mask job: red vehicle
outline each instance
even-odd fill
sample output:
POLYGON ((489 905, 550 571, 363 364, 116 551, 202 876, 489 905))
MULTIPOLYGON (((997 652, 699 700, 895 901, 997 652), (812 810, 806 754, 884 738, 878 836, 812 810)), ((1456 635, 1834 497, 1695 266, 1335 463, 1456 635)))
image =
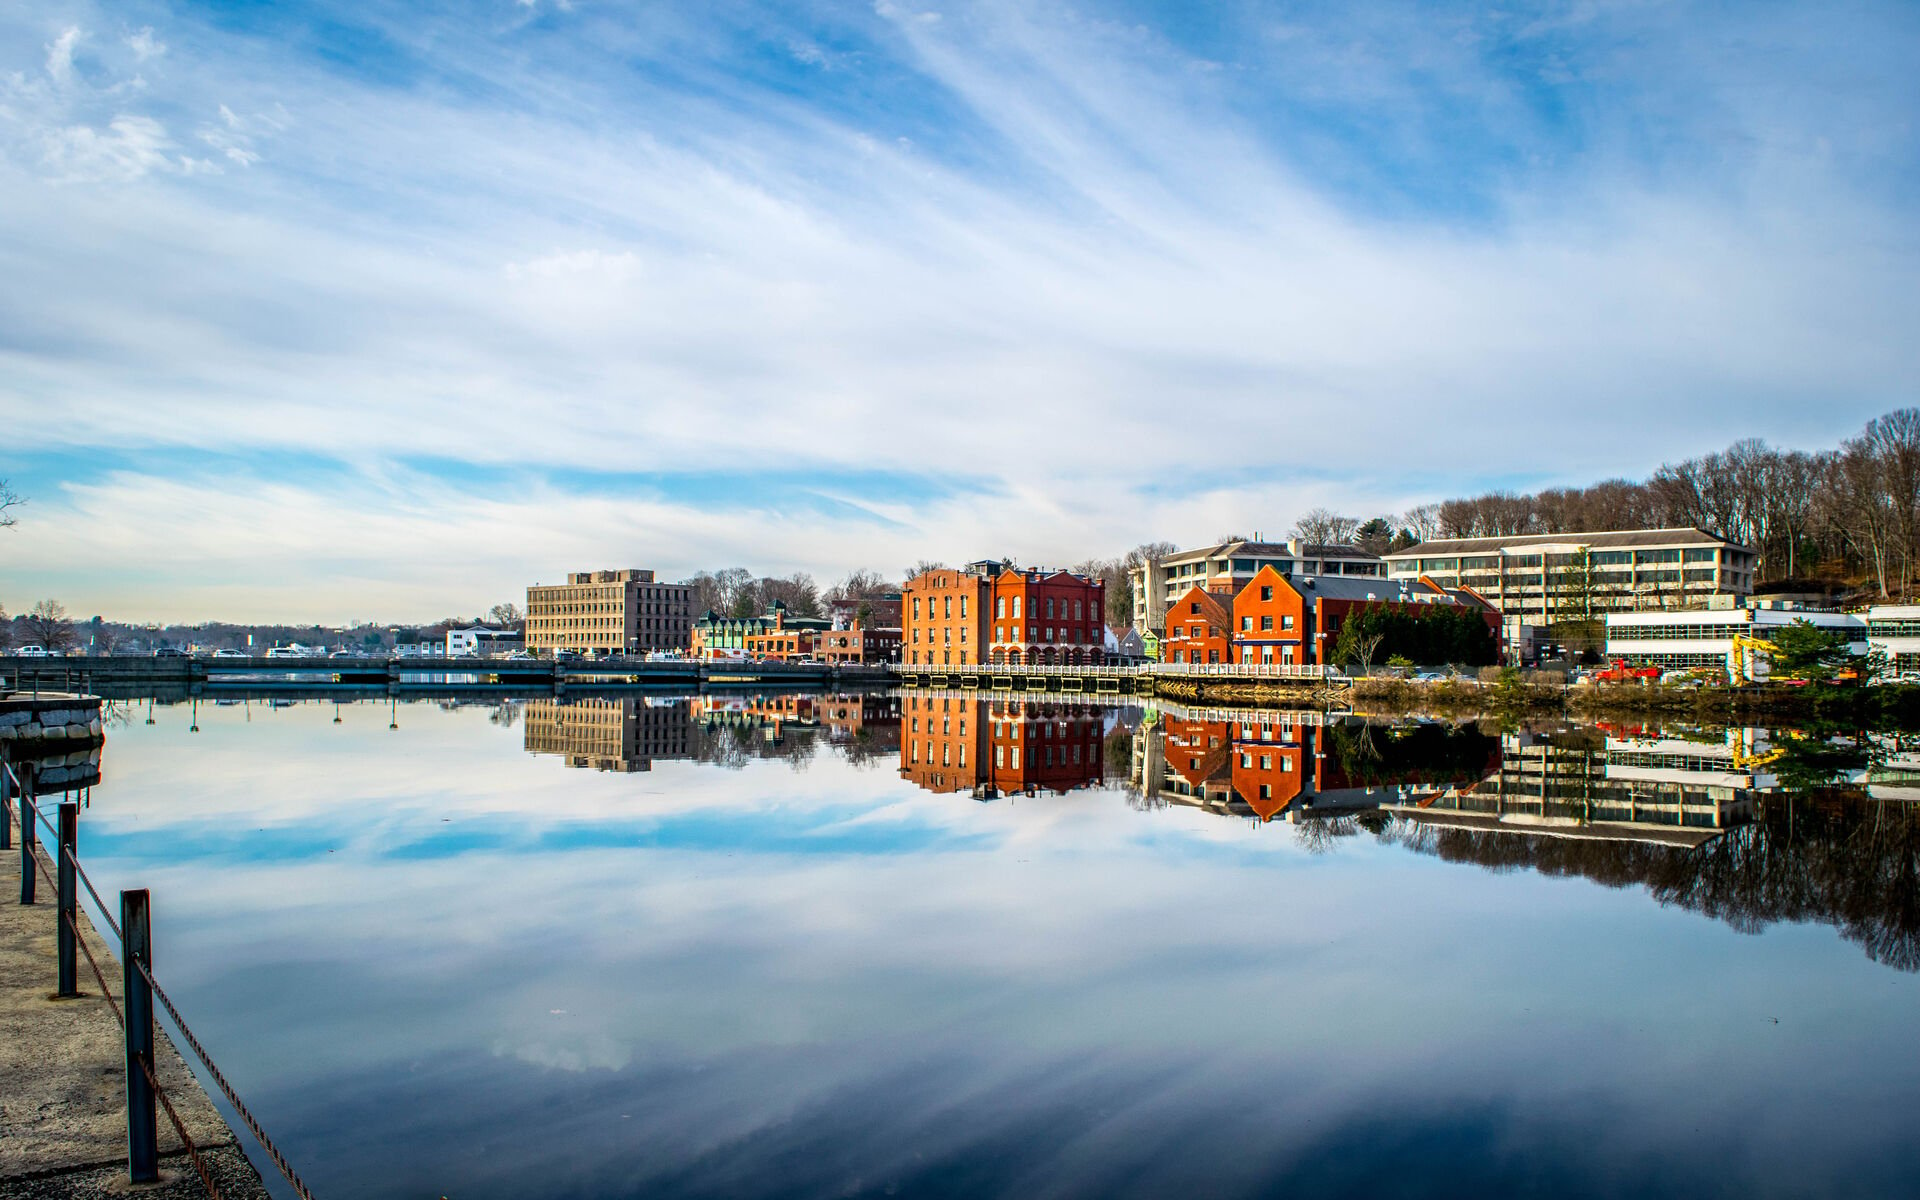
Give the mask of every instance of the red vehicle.
POLYGON ((1655 666, 1629 666, 1624 659, 1613 659, 1608 667, 1595 671, 1591 677, 1598 682, 1658 681, 1662 674, 1662 668, 1655 666))

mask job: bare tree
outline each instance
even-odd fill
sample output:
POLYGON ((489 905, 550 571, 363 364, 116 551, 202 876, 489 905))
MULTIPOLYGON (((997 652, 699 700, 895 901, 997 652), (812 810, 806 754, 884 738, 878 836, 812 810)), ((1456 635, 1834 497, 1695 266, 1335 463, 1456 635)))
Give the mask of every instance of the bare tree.
POLYGON ((947 569, 946 563, 935 560, 921 559, 907 570, 907 576, 909 580, 917 577, 929 571, 947 569))
POLYGON ((1337 514, 1323 507, 1317 507, 1301 515, 1292 527, 1291 535, 1304 542, 1322 545, 1349 544, 1360 524, 1357 519, 1337 514))
POLYGON ((29 636, 50 653, 62 652, 74 643, 73 625, 63 604, 55 600, 45 599, 36 603, 24 619, 29 636))
POLYGON ((901 590, 898 583, 884 579, 876 572, 863 569, 856 569, 826 591, 822 599, 830 601, 878 599, 901 590))
POLYGON ((784 603, 789 613, 794 616, 815 617, 820 615, 818 589, 812 577, 803 571, 788 577, 766 577, 757 581, 758 607, 765 608, 777 603, 784 603))
MULTIPOLYGON (((1869 422, 1860 439, 1879 462, 1878 475, 1889 525, 1889 564, 1897 573, 1899 591, 1904 594, 1912 578, 1917 526, 1920 526, 1920 409, 1907 407, 1869 422)), ((1883 580, 1882 591, 1888 593, 1883 580)))
POLYGON ((496 626, 506 629, 518 629, 524 624, 524 614, 517 605, 508 602, 494 605, 487 614, 487 621, 496 626))
POLYGON ((1400 518, 1399 523, 1416 542, 1432 540, 1441 536, 1440 504, 1430 503, 1417 506, 1406 511, 1400 518))
POLYGON ((12 490, 8 480, 0 479, 0 528, 12 527, 16 522, 16 518, 10 510, 26 502, 25 498, 12 490))

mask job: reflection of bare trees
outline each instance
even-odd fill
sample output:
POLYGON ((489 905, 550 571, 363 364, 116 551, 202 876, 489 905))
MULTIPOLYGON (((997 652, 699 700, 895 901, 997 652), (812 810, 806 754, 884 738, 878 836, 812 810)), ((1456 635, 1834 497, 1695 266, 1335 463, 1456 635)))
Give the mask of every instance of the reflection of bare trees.
POLYGON ((1396 818, 1381 831, 1383 839, 1451 861, 1471 863, 1493 871, 1528 869, 1546 874, 1579 876, 1612 887, 1643 885, 1655 899, 1714 917, 1742 932, 1755 933, 1776 922, 1815 922, 1832 925, 1876 962, 1907 971, 1920 971, 1920 808, 1850 795, 1769 796, 1759 800, 1754 820, 1694 849, 1635 842, 1544 838, 1433 826, 1396 818))
POLYGON ((1316 817, 1302 821, 1294 827, 1297 840, 1309 853, 1324 854, 1334 849, 1340 840, 1358 835, 1364 828, 1355 814, 1348 813, 1330 817, 1316 817))
POLYGON ((509 701, 494 706, 489 714, 489 723, 506 728, 513 728, 520 719, 522 706, 519 702, 509 701))
POLYGON ((731 770, 742 770, 755 755, 753 746, 754 730, 749 724, 729 722, 695 722, 690 732, 689 744, 691 760, 731 770))

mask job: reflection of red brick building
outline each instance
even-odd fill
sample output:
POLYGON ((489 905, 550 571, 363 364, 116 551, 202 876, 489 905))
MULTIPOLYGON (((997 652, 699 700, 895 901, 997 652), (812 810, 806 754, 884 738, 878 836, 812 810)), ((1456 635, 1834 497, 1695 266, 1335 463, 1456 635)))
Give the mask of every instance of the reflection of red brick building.
POLYGON ((1236 798, 1264 822, 1280 814, 1304 791, 1320 791, 1321 760, 1313 758, 1313 727, 1276 720, 1236 722, 1168 719, 1163 724, 1163 753, 1168 770, 1183 782, 1187 793, 1217 802, 1236 798))
POLYGON ((890 753, 899 748, 902 705, 897 697, 879 694, 824 697, 815 702, 815 716, 828 727, 830 740, 836 745, 857 744, 876 752, 890 753))
POLYGON ((1229 594, 1213 593, 1195 585, 1173 603, 1166 613, 1166 632, 1161 641, 1161 661, 1171 663, 1233 663, 1233 597, 1229 594))
POLYGON ((981 561, 962 570, 942 569, 929 571, 908 581, 903 592, 903 660, 909 664, 966 665, 981 663, 1099 663, 1104 657, 1104 584, 1100 580, 1062 570, 1021 569, 1004 562, 981 561))
POLYGON ((972 791, 983 797, 1048 790, 1062 792, 1100 783, 1103 773, 1104 716, 1099 707, 1041 702, 995 701, 909 694, 902 702, 900 774, 924 789, 937 792, 972 791))
POLYGON ((909 694, 902 700, 900 774, 924 790, 940 792, 971 791, 984 780, 980 712, 983 702, 962 698, 909 694))
POLYGON ((867 628, 856 621, 851 627, 832 629, 819 634, 814 654, 822 661, 832 663, 886 663, 899 661, 902 633, 899 628, 867 628))

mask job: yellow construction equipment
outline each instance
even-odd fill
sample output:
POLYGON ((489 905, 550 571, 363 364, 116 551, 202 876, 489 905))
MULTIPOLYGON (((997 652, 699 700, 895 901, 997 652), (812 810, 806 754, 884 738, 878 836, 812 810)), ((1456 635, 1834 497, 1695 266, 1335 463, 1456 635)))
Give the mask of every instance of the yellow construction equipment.
POLYGON ((1729 677, 1734 684, 1759 682, 1753 673, 1755 655, 1765 652, 1769 657, 1778 650, 1774 643, 1766 639, 1735 633, 1731 640, 1732 645, 1729 654, 1729 677))
POLYGON ((1732 764, 1736 771, 1749 771, 1767 766, 1785 757, 1786 751, 1782 748, 1775 748, 1762 752, 1746 753, 1736 748, 1732 755, 1732 764))

